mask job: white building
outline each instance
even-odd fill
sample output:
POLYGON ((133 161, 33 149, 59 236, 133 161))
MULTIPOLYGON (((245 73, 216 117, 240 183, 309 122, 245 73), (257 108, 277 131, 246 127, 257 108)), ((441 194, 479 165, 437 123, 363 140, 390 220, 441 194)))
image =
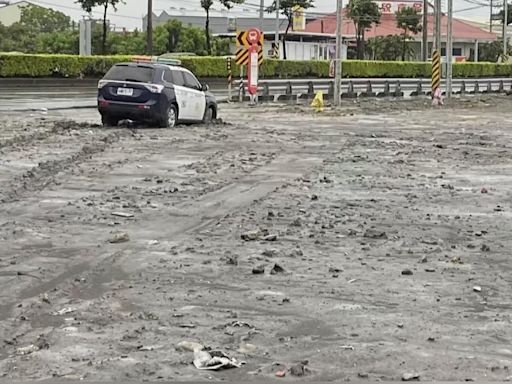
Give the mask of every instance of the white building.
POLYGON ((9 3, 3 6, 0 6, 0 23, 6 26, 10 26, 15 23, 20 21, 22 8, 30 5, 39 6, 28 1, 20 1, 13 3, 9 3))

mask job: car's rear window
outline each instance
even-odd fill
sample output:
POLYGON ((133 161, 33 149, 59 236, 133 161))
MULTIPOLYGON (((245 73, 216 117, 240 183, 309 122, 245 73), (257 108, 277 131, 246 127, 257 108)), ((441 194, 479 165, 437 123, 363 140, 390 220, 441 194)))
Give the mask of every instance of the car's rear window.
POLYGON ((116 65, 109 70, 105 76, 104 79, 108 80, 137 82, 148 83, 152 82, 154 75, 154 68, 150 67, 140 66, 116 65))

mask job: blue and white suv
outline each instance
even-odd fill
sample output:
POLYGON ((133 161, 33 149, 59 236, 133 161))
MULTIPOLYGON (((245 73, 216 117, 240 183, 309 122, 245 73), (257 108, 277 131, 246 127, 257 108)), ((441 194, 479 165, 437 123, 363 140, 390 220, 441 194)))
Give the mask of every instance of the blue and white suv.
POLYGON ((134 62, 120 63, 113 66, 98 84, 98 109, 101 115, 103 126, 117 126, 118 122, 126 119, 148 123, 152 126, 165 127, 173 127, 179 123, 208 123, 217 117, 217 103, 215 98, 208 90, 208 86, 202 85, 190 71, 182 67, 178 60, 143 58, 145 59, 134 59, 134 62))

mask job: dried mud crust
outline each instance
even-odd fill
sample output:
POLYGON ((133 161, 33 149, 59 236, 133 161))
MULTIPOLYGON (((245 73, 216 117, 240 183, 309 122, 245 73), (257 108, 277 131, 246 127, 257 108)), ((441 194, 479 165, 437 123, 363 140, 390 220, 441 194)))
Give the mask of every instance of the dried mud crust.
POLYGON ((512 128, 499 98, 484 108, 405 111, 388 114, 349 113, 342 118, 298 112, 297 107, 248 109, 225 112, 225 118, 238 123, 211 129, 203 126, 166 130, 137 130, 73 166, 58 171, 53 182, 2 205, 0 275, 0 377, 4 379, 42 379, 54 377, 93 380, 245 380, 304 375, 316 381, 364 378, 394 380, 419 376, 421 380, 503 380, 510 376, 511 353, 509 256, 510 162, 512 147, 512 128), (219 372, 200 372, 191 365, 192 354, 175 348, 183 340, 195 341, 248 362, 241 368, 219 372), (115 234, 126 234, 123 243, 109 243, 115 234), (134 217, 112 216, 118 211, 134 217))

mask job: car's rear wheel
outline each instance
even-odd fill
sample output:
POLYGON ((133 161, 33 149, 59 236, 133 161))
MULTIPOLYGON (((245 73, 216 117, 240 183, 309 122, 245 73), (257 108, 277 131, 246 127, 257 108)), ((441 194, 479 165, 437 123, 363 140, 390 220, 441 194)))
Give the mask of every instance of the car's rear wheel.
POLYGON ((102 120, 102 125, 108 127, 106 126, 114 127, 118 126, 119 122, 119 119, 116 118, 106 114, 104 114, 101 116, 102 120))
POLYGON ((177 125, 178 119, 178 113, 177 109, 175 105, 170 105, 169 109, 168 109, 166 114, 160 125, 164 128, 173 128, 177 125))
POLYGON ((215 112, 214 108, 210 106, 206 109, 205 114, 202 121, 204 124, 208 124, 212 123, 215 117, 215 112))

